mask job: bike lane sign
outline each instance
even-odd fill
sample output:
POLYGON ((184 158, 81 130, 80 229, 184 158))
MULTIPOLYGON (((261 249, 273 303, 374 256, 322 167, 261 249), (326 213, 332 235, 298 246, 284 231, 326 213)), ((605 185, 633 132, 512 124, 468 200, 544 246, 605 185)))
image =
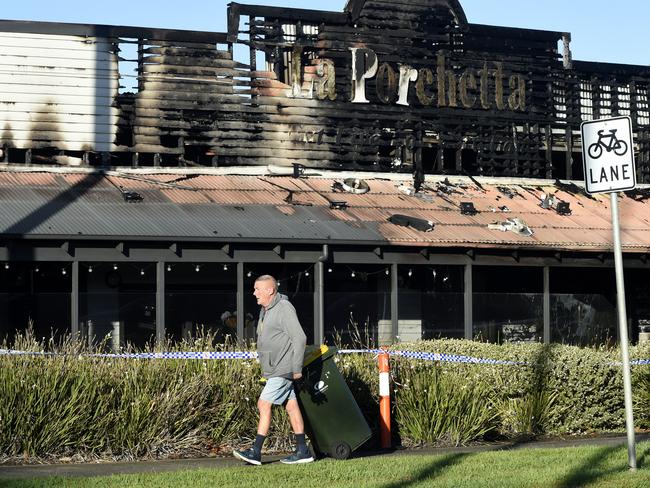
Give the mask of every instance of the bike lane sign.
POLYGON ((585 188, 589 194, 604 193, 632 190, 636 187, 636 175, 631 118, 625 116, 584 122, 581 125, 583 162, 584 166, 585 188))

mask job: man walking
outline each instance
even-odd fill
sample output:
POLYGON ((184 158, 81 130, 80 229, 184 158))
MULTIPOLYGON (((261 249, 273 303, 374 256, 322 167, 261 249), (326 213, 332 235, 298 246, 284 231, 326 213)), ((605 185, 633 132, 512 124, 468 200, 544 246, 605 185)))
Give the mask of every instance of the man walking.
POLYGON ((234 456, 246 462, 256 465, 261 465, 261 450, 269 430, 273 405, 285 405, 297 443, 296 452, 280 461, 286 464, 292 464, 313 462, 313 458, 306 444, 303 420, 294 389, 294 380, 301 380, 306 337, 299 322, 295 309, 285 296, 278 293, 277 281, 270 274, 258 277, 254 286, 254 296, 261 307, 257 330, 257 351, 263 377, 267 379, 266 384, 258 400, 259 419, 256 439, 252 448, 244 451, 233 451, 234 456))

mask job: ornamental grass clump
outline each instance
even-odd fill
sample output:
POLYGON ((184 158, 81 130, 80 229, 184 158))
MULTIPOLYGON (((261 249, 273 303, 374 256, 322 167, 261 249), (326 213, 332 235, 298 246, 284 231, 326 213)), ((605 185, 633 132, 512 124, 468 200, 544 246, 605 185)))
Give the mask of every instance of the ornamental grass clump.
POLYGON ((403 442, 411 444, 451 444, 457 446, 483 439, 496 430, 498 414, 493 405, 493 395, 489 384, 481 379, 480 375, 470 370, 464 365, 443 366, 432 364, 400 360, 393 363, 396 378, 395 399, 395 420, 398 425, 403 442))
MULTIPOLYGON (((253 431, 257 423, 255 407, 258 391, 259 370, 254 360, 237 361, 169 360, 94 357, 78 343, 68 341, 50 348, 49 352, 57 355, 17 356, 0 356, 0 453, 8 457, 81 454, 127 458, 208 452, 230 444, 244 431, 253 431)), ((21 350, 41 351, 44 347, 28 335, 19 338, 14 347, 21 350)), ((196 350, 194 344, 180 343, 174 350, 196 350)))

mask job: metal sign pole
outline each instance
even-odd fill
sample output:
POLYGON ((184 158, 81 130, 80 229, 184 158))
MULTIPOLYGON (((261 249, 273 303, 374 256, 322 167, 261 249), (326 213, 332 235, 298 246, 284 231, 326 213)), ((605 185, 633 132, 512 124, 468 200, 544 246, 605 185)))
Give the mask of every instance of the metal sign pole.
POLYGON ((617 296, 617 303, 619 330, 619 341, 621 350, 623 375, 628 455, 628 465, 631 470, 636 470, 636 457, 631 380, 628 346, 627 316, 626 309, 622 254, 619 222, 618 199, 619 192, 610 193, 614 249, 617 296))

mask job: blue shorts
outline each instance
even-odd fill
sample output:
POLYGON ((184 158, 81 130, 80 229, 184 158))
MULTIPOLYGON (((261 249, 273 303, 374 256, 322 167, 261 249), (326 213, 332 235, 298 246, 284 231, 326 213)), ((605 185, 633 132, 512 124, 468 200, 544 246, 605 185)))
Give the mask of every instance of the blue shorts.
POLYGON ((295 400, 296 398, 293 381, 282 377, 273 377, 268 379, 264 388, 260 395, 260 399, 275 405, 282 405, 288 400, 295 400))

